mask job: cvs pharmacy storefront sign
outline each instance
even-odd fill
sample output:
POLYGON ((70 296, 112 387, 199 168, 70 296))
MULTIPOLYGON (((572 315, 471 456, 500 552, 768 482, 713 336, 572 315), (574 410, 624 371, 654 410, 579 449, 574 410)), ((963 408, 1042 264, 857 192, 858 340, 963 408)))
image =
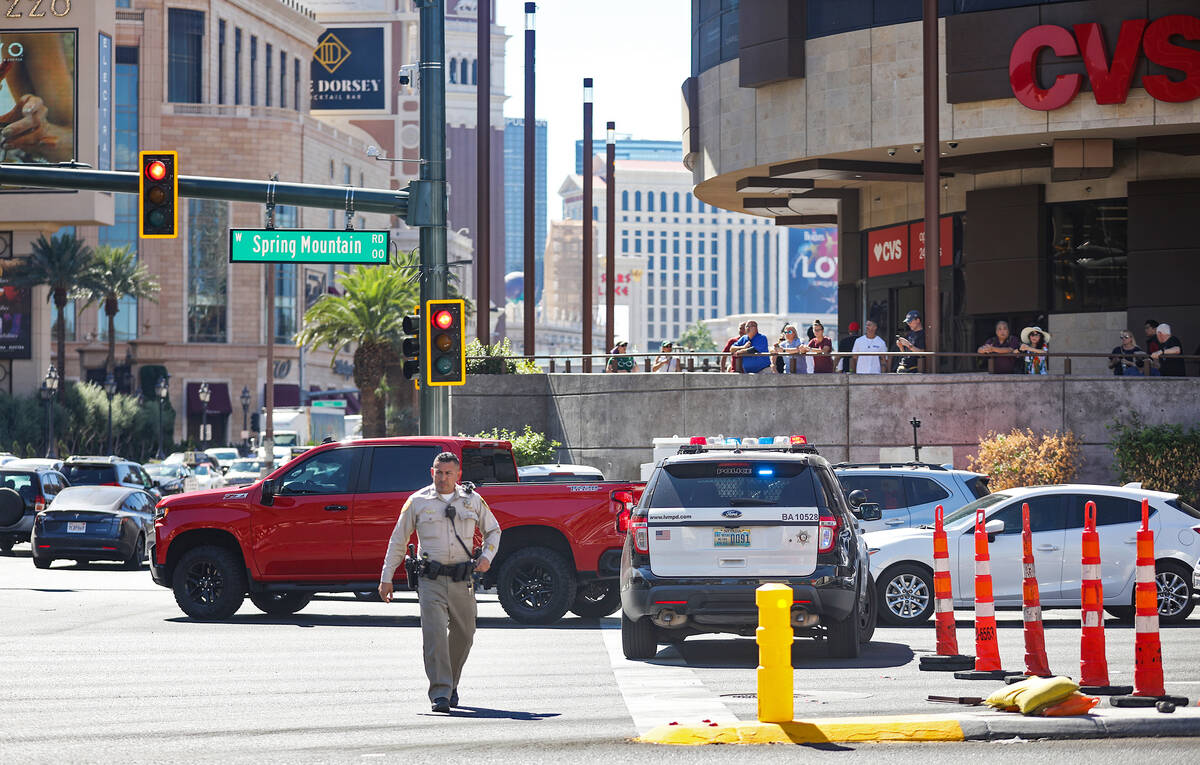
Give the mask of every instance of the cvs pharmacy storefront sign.
POLYGON ((1071 29, 1055 25, 1042 25, 1029 29, 1018 38, 1011 51, 1009 66, 1009 78, 1013 93, 1019 102, 1032 110, 1051 111, 1069 104, 1081 91, 1084 75, 1080 73, 1058 74, 1049 88, 1041 88, 1039 62, 1048 50, 1060 58, 1081 57, 1097 104, 1120 104, 1125 103, 1140 56, 1172 72, 1143 75, 1141 85, 1150 96, 1160 101, 1177 103, 1200 99, 1200 50, 1182 45, 1183 41, 1200 42, 1200 17, 1177 14, 1155 19, 1130 19, 1122 23, 1114 51, 1108 52, 1102 29, 1098 23, 1074 24, 1071 29))

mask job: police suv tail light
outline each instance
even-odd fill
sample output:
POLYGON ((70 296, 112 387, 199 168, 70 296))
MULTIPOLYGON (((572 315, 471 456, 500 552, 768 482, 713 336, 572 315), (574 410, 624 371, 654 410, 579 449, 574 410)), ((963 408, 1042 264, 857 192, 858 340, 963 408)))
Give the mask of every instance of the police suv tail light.
POLYGON ((648 530, 648 523, 644 520, 639 520, 632 523, 631 528, 633 535, 633 542, 634 548, 638 553, 649 554, 648 539, 649 539, 648 530))
POLYGON ((832 551, 836 540, 840 524, 839 520, 834 516, 821 516, 819 523, 818 536, 818 553, 824 553, 832 551))

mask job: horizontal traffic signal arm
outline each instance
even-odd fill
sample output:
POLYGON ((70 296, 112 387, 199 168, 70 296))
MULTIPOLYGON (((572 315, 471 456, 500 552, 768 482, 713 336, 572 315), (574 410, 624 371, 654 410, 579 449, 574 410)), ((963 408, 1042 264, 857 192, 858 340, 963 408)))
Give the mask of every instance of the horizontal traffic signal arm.
MULTIPOLYGON (((266 204, 268 190, 273 190, 275 204, 341 210, 347 208, 347 186, 341 186, 275 182, 260 180, 190 176, 179 176, 179 197, 198 198, 266 204)), ((66 167, 0 164, 0 185, 101 191, 134 194, 139 194, 140 172, 104 171, 66 167)), ((353 188, 352 205, 355 212, 382 213, 404 217, 408 215, 409 191, 353 188)), ((186 164, 187 157, 180 157, 180 165, 186 164)))

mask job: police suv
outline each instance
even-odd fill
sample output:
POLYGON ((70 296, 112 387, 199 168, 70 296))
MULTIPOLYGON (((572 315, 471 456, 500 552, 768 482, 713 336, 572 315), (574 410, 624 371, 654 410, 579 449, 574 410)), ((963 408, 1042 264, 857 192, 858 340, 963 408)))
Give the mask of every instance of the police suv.
POLYGON ((879 520, 881 510, 856 491, 848 500, 828 462, 809 445, 710 445, 697 443, 681 446, 678 453, 659 462, 632 515, 621 561, 622 646, 627 659, 645 659, 655 657, 660 643, 680 643, 688 636, 713 632, 753 636, 758 622, 755 592, 760 585, 774 581, 790 585, 795 595, 790 619, 796 635, 825 638, 833 657, 854 658, 873 634, 876 620, 876 594, 870 578, 868 552, 857 527, 858 520, 879 520))

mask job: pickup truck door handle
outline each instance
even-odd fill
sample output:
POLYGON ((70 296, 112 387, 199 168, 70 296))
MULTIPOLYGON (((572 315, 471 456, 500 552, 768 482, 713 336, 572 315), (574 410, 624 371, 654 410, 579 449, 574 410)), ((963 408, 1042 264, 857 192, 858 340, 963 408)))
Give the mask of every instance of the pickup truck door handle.
POLYGON ((1060 549, 1059 547, 1054 545, 1044 544, 1036 547, 1036 550, 1046 552, 1056 551, 1060 549))
POLYGON ((332 504, 324 506, 324 510, 333 512, 337 512, 346 511, 349 507, 345 505, 332 504))
POLYGON ((906 522, 900 518, 893 518, 884 521, 884 524, 890 526, 896 526, 904 524, 906 522))

